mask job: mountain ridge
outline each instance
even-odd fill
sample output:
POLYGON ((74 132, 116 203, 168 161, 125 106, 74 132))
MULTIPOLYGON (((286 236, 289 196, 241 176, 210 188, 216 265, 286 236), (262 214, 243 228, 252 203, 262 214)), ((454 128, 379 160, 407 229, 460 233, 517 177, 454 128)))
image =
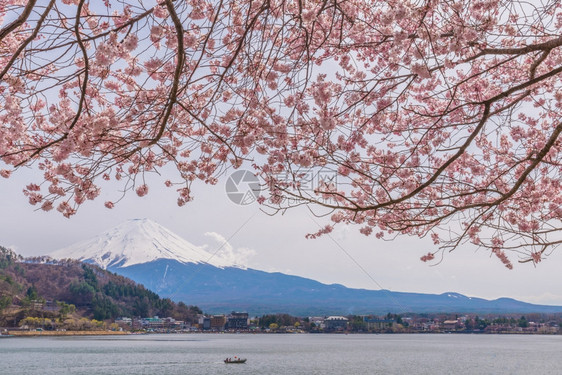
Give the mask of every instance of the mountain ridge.
POLYGON ((148 263, 119 268, 111 268, 110 270, 134 280, 163 296, 198 306, 206 312, 218 314, 233 310, 246 311, 252 314, 287 313, 298 316, 368 314, 405 313, 534 313, 555 313, 562 312, 562 306, 536 305, 505 297, 489 300, 477 297, 470 297, 457 293, 432 294, 348 288, 339 284, 324 284, 314 280, 278 272, 266 272, 249 268, 244 270, 226 267, 221 269, 207 265, 182 264, 172 260, 161 259, 148 263))
POLYGON ((455 292, 447 292, 440 294, 430 294, 347 288, 339 284, 325 284, 307 278, 275 272, 268 272, 247 268, 206 252, 203 248, 195 246, 166 229, 148 219, 140 219, 127 222, 94 238, 53 253, 53 257, 73 258, 97 264, 115 273, 130 278, 164 297, 198 306, 208 312, 217 313, 234 310, 242 310, 254 314, 277 313, 289 313, 295 315, 326 315, 358 313, 365 314, 378 314, 411 312, 422 313, 503 313, 562 312, 562 306, 536 305, 505 297, 493 300, 465 296, 455 292))

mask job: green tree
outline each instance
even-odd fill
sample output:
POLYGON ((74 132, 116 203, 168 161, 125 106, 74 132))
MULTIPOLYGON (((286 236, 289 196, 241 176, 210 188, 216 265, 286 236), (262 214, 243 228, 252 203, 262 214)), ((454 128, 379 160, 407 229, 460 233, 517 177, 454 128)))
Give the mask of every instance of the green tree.
POLYGON ((91 303, 95 293, 95 289, 91 284, 84 281, 80 282, 72 281, 69 288, 73 298, 72 302, 77 305, 87 305, 91 303))
POLYGON ((150 308, 149 300, 147 296, 140 298, 136 299, 133 306, 133 314, 134 316, 147 317, 149 316, 150 308))
POLYGON ((68 304, 64 302, 57 301, 57 305, 59 306, 59 318, 62 320, 66 319, 68 315, 74 313, 76 309, 75 305, 73 304, 68 304))
POLYGON ((477 315, 475 318, 475 328, 477 328, 481 330, 483 330, 491 323, 486 319, 480 319, 477 315))
POLYGON ((101 294, 96 294, 92 301, 92 308, 94 319, 100 321, 102 320, 115 318, 120 314, 120 310, 118 306, 112 302, 110 298, 101 294))
POLYGON ((82 267, 84 271, 84 278, 85 282, 91 286, 96 292, 99 291, 99 287, 97 277, 95 274, 93 269, 89 266, 83 263, 82 267))
POLYGON ((26 298, 29 300, 34 300, 38 299, 38 296, 36 287, 33 285, 29 287, 26 292, 26 298))
POLYGON ((165 298, 160 300, 158 304, 159 306, 158 312, 159 316, 166 317, 171 315, 173 310, 174 304, 169 298, 165 298))
POLYGON ((16 263, 14 267, 14 272, 15 270, 16 275, 23 277, 25 274, 25 270, 21 265, 16 263))
POLYGON ((524 328, 528 327, 529 325, 529 324, 526 317, 524 316, 522 316, 518 321, 518 326, 524 328))
POLYGON ((12 301, 12 297, 6 295, 1 297, 0 298, 0 312, 6 308, 7 307, 11 305, 12 301))
POLYGON ((5 269, 12 265, 13 264, 16 257, 15 253, 9 249, 0 246, 0 269, 5 269))
POLYGON ((367 329, 367 325, 364 320, 363 317, 355 315, 351 317, 350 322, 351 330, 357 332, 362 331, 366 331, 367 329))
POLYGON ((262 328, 268 328, 271 323, 277 323, 277 318, 275 315, 271 315, 267 314, 260 317, 259 322, 259 326, 262 328))

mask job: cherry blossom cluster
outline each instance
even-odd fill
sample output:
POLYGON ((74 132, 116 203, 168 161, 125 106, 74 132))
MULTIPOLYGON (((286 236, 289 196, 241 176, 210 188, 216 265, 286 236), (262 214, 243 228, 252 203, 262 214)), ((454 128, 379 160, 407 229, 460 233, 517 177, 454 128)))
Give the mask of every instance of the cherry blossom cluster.
MULTIPOLYGON (((258 202, 276 211, 305 203, 331 216, 331 223, 309 237, 329 234, 335 225, 355 224, 364 235, 382 238, 403 234, 430 237, 435 247, 421 259, 431 262, 436 254, 468 245, 486 249, 508 268, 514 267, 508 255, 536 264, 561 242, 562 195, 561 176, 562 89, 562 4, 554 1, 541 3, 492 0, 427 1, 299 0, 235 1, 185 0, 88 2, 84 0, 39 1, 0 0, 0 177, 7 179, 22 166, 33 166, 42 172, 42 181, 33 181, 23 189, 31 204, 71 217, 84 202, 98 197, 104 181, 115 181, 141 197, 150 193, 145 176, 172 164, 176 175, 166 177, 164 184, 177 192, 180 207, 192 199, 194 180, 214 185, 226 170, 252 166, 269 190, 258 202), (299 174, 319 167, 338 174, 337 183, 324 183, 312 191, 301 188, 299 174)), ((104 203, 111 209, 118 199, 104 203)))

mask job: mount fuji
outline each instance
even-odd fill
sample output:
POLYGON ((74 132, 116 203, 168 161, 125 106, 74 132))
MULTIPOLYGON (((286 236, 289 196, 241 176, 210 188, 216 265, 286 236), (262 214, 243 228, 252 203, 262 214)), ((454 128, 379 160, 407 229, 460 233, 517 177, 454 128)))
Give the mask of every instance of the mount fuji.
POLYGON ((49 255, 56 259, 70 258, 94 264, 104 269, 113 268, 122 268, 150 262, 161 259, 175 260, 180 263, 206 264, 221 268, 228 267, 243 267, 217 255, 209 253, 201 247, 196 246, 185 240, 169 230, 149 219, 132 219, 95 237, 56 251, 49 255))
POLYGON ((225 313, 233 310, 246 311, 254 315, 270 313, 287 313, 299 316, 346 314, 377 314, 413 312, 420 313, 540 313, 562 312, 562 306, 535 305, 506 298, 491 300, 469 297, 457 293, 429 294, 396 292, 385 290, 352 289, 338 284, 327 285, 310 279, 278 273, 273 273, 247 268, 215 253, 211 254, 203 247, 194 245, 149 219, 139 219, 128 221, 93 238, 51 253, 52 258, 62 259, 71 258, 94 264, 129 278, 164 297, 198 306, 208 313, 225 313))

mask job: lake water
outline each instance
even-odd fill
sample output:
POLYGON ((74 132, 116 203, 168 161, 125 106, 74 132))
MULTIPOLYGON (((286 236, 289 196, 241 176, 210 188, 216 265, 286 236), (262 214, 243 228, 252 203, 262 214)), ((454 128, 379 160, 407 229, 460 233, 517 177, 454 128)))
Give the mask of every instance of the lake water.
POLYGON ((31 374, 52 375, 81 374, 125 375, 130 374, 198 374, 261 374, 274 375, 319 374, 542 374, 562 374, 562 336, 423 334, 398 335, 256 334, 172 334, 156 335, 69 337, 0 338, 0 374, 31 374), (246 364, 223 364, 223 358, 238 356, 249 359, 246 364))

